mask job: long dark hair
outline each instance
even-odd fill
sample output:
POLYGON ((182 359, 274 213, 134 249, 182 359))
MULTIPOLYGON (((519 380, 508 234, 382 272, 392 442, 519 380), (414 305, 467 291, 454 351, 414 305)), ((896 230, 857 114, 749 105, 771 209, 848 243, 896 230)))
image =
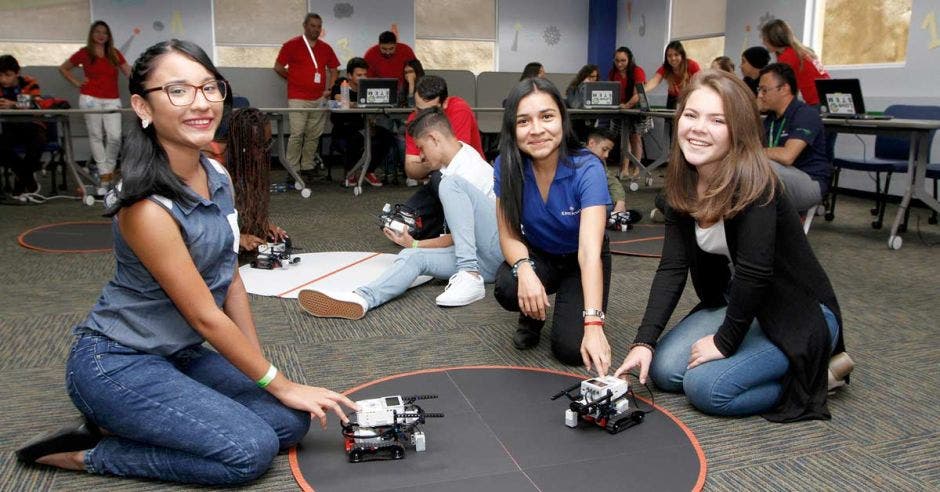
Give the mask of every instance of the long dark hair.
POLYGON ((257 108, 243 108, 232 111, 229 126, 226 165, 231 177, 235 194, 235 205, 239 212, 240 226, 243 232, 262 238, 266 238, 268 233, 270 154, 265 131, 269 123, 267 116, 257 108))
MULTIPOLYGON (((627 83, 623 90, 621 101, 624 103, 630 100, 633 96, 635 90, 636 78, 635 80, 636 63, 632 52, 627 46, 620 46, 615 52, 614 57, 618 53, 624 53, 628 58, 628 63, 626 70, 627 83)), ((608 74, 608 80, 613 80, 617 72, 616 64, 613 61, 611 68, 608 74)))
MULTIPOLYGON (((157 194, 173 201, 192 203, 197 199, 182 180, 174 173, 169 164, 167 154, 157 138, 155 125, 151 124, 144 130, 141 125, 141 119, 137 117, 129 129, 122 147, 122 183, 117 196, 118 201, 106 211, 106 216, 113 216, 120 210, 152 195, 157 194)), ((197 44, 187 41, 173 39, 153 45, 141 54, 134 64, 129 80, 129 93, 143 98, 152 97, 167 97, 161 90, 146 95, 144 86, 156 67, 158 58, 166 54, 174 52, 184 55, 203 66, 218 80, 225 80, 205 52, 197 44)))
POLYGON ((680 41, 676 40, 669 43, 664 50, 663 69, 668 83, 682 89, 690 77, 688 67, 688 58, 684 47, 680 41), (674 69, 668 62, 668 52, 671 48, 681 56, 682 60, 678 69, 674 69))
POLYGON ((520 101, 525 97, 535 92, 544 92, 550 95, 558 107, 559 114, 562 120, 563 137, 558 150, 558 165, 575 166, 569 156, 583 152, 583 147, 573 130, 564 101, 557 88, 547 79, 533 77, 519 82, 510 92, 506 100, 500 139, 500 212, 509 228, 521 237, 522 199, 525 160, 530 157, 520 152, 516 138, 516 117, 520 101))
POLYGON ((594 72, 598 72, 599 76, 599 66, 592 64, 586 64, 580 69, 576 75, 569 84, 568 90, 573 90, 578 88, 585 80, 588 77, 594 72))
POLYGON ((108 38, 104 47, 104 57, 115 66, 120 66, 116 48, 114 46, 113 38, 111 30, 108 24, 101 20, 96 20, 91 26, 88 33, 86 44, 86 50, 92 62, 96 58, 95 49, 95 42, 93 38, 93 33, 96 27, 102 26, 107 30, 108 38))
POLYGON ((520 78, 520 81, 524 80, 528 78, 537 78, 540 71, 545 67, 539 62, 530 62, 525 66, 520 78))

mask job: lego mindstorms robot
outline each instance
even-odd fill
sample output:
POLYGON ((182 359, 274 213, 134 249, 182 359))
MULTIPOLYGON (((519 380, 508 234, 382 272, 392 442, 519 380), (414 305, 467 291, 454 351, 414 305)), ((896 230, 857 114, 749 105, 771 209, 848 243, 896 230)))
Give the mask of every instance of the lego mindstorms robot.
POLYGON ((645 415, 648 411, 637 409, 636 399, 626 380, 612 376, 604 376, 581 381, 567 388, 552 396, 552 401, 566 395, 571 402, 565 413, 565 425, 575 429, 581 421, 592 423, 604 429, 611 434, 615 434, 625 429, 643 422, 645 415), (580 389, 578 394, 571 394, 576 389, 580 389))
POLYGON ((437 395, 416 395, 404 397, 396 395, 357 401, 359 411, 351 415, 348 423, 342 426, 345 448, 349 461, 353 463, 361 462, 365 459, 403 459, 405 445, 413 446, 418 453, 426 450, 425 434, 418 426, 425 423, 425 419, 443 417, 443 413, 427 413, 414 401, 437 398, 437 395), (386 458, 380 454, 387 454, 386 458))

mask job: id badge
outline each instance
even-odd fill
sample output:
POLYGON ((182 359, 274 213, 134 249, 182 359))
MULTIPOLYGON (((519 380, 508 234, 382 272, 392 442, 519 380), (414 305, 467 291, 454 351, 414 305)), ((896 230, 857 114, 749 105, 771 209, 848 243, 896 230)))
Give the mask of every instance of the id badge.
POLYGON ((314 78, 314 83, 316 84, 320 84, 321 82, 321 76, 320 72, 316 72, 314 78))

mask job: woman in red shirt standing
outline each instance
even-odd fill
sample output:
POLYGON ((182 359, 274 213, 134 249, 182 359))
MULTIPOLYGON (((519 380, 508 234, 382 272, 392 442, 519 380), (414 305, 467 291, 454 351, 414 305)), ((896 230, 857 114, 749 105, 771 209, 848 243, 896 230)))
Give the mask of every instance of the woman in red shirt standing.
MULTIPOLYGON (((121 105, 117 83, 119 70, 127 77, 130 73, 130 67, 119 50, 114 47, 111 31, 106 23, 100 20, 92 23, 87 40, 87 45, 76 52, 59 67, 60 72, 71 83, 80 89, 79 108, 84 109, 119 109, 121 105), (71 73, 72 69, 79 66, 83 68, 84 80, 78 79, 71 73)), ((115 112, 106 114, 86 114, 85 119, 91 152, 99 173, 100 183, 97 194, 104 195, 111 184, 121 142, 121 113, 115 112)))
POLYGON ((699 64, 694 60, 688 58, 685 49, 680 41, 672 41, 666 46, 663 63, 657 70, 655 74, 644 87, 646 92, 652 91, 665 79, 668 83, 667 109, 675 109, 679 94, 689 83, 694 75, 701 70, 699 64))
MULTIPOLYGON (((646 76, 644 70, 636 64, 632 51, 628 47, 622 46, 616 50, 611 68, 608 74, 608 80, 620 82, 621 91, 621 107, 629 109, 635 107, 639 98, 636 88, 636 83, 646 83, 646 76)), ((638 133, 630 131, 630 149, 634 156, 642 161, 643 155, 642 138, 638 133)), ((630 160, 624 156, 621 167, 621 177, 632 176, 638 174, 638 169, 629 169, 630 160)))
POLYGON ((829 79, 830 77, 820 61, 812 51, 797 40, 790 26, 784 20, 776 19, 765 23, 761 29, 762 41, 769 51, 777 55, 777 61, 788 65, 796 72, 798 88, 805 102, 810 105, 819 106, 820 102, 815 85, 815 79, 829 79))

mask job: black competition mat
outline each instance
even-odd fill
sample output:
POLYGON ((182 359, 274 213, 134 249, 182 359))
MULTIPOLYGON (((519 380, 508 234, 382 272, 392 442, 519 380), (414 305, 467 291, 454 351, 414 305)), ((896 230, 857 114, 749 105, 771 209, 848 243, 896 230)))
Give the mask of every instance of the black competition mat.
POLYGON ((109 252, 113 249, 113 239, 110 221, 99 221, 97 222, 67 222, 44 225, 30 229, 19 235, 18 242, 23 247, 44 252, 65 253, 86 253, 109 252))
POLYGON ((615 231, 608 231, 610 242, 610 253, 643 257, 661 258, 661 254, 664 236, 664 225, 660 224, 635 224, 633 229, 625 232, 615 231))
POLYGON ((644 422, 613 436, 597 426, 585 424, 573 429, 565 426, 564 415, 569 401, 563 397, 552 402, 549 397, 585 377, 542 369, 485 366, 434 369, 388 377, 345 392, 354 400, 396 395, 435 394, 440 398, 420 402, 424 411, 445 413, 443 418, 429 418, 422 428, 426 436, 427 450, 419 453, 406 445, 404 459, 350 463, 345 452, 340 427, 334 415, 326 432, 315 425, 298 446, 290 451, 290 465, 297 482, 306 491, 424 490, 481 492, 496 491, 702 490, 706 473, 706 460, 695 436, 683 423, 661 408, 647 415, 644 422))

